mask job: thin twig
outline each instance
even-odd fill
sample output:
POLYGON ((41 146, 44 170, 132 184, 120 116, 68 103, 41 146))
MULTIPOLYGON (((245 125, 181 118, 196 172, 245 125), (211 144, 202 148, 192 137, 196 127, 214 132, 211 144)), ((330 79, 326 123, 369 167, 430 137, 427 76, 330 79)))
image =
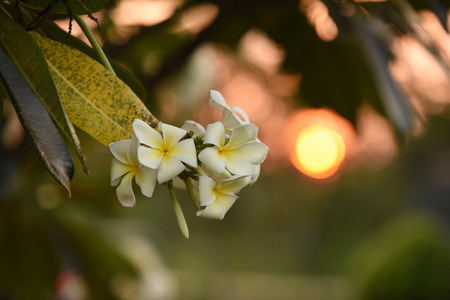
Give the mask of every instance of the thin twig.
POLYGON ((115 75, 115 73, 109 61, 100 45, 91 30, 84 21, 81 16, 75 15, 74 18, 75 20, 81 28, 84 34, 85 34, 89 41, 91 45, 97 54, 102 64, 115 75))

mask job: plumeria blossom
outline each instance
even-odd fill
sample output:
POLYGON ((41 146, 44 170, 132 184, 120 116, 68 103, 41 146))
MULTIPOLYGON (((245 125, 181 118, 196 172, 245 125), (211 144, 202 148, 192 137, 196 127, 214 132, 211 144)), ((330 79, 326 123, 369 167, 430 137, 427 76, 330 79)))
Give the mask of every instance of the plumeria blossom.
POLYGON ((258 127, 251 123, 246 113, 238 107, 230 107, 219 92, 211 90, 209 104, 222 112, 222 120, 208 125, 206 129, 200 124, 194 121, 185 121, 181 128, 159 122, 157 128, 153 128, 142 120, 136 119, 132 125, 134 132, 130 139, 122 140, 110 144, 110 149, 114 157, 111 168, 111 184, 117 187, 116 192, 120 202, 125 206, 135 206, 135 198, 132 185, 133 178, 145 196, 152 197, 156 182, 167 185, 177 221, 184 236, 189 238, 189 231, 181 207, 178 202, 174 187, 184 187, 197 211, 197 216, 215 219, 222 219, 238 198, 237 194, 246 186, 254 183, 259 176, 261 163, 265 160, 269 149, 257 138, 258 127))
POLYGON ((139 144, 139 142, 135 135, 132 135, 131 139, 117 141, 110 144, 109 147, 114 157, 111 166, 111 186, 117 186, 116 193, 119 200, 122 205, 127 207, 131 207, 135 205, 135 197, 132 186, 132 181, 134 177, 138 186, 140 186, 142 194, 148 197, 152 197, 156 182, 156 170, 144 166, 139 163, 137 156, 137 151, 139 144))
POLYGON ((247 114, 241 108, 237 107, 229 107, 224 98, 220 92, 211 89, 210 94, 210 98, 209 102, 211 106, 223 112, 222 119, 221 121, 224 125, 226 129, 232 129, 245 123, 249 123, 249 119, 247 114), (237 114, 241 115, 243 119, 240 118, 237 114))
POLYGON ((250 180, 249 176, 234 176, 218 182, 207 176, 200 176, 199 181, 199 193, 200 205, 205 208, 197 212, 197 216, 221 220, 232 206, 238 198, 237 194, 241 189, 249 184, 250 180))
MULTIPOLYGON (((220 92, 211 89, 210 94, 210 98, 209 102, 211 106, 223 112, 222 121, 227 132, 231 131, 235 128, 243 124, 250 123, 248 115, 241 108, 237 107, 229 107, 224 98, 220 92), (242 116, 242 118, 239 117, 238 114, 242 116)), ((251 180, 250 185, 256 182, 259 177, 260 173, 260 167, 259 163, 256 167, 255 173, 251 176, 251 180)), ((260 141, 258 138, 257 140, 259 143, 260 141)))
POLYGON ((190 138, 182 139, 187 135, 187 131, 170 125, 159 122, 158 127, 159 131, 154 129, 142 120, 136 119, 133 123, 133 129, 138 139, 141 144, 138 148, 138 159, 141 164, 149 168, 157 169, 157 177, 158 183, 163 183, 172 179, 185 170, 184 162, 194 168, 198 167, 197 166, 196 149, 193 140, 190 138))
POLYGON ((220 175, 226 170, 235 175, 255 175, 258 171, 257 166, 265 160, 268 150, 268 148, 256 138, 258 129, 255 125, 250 123, 241 125, 233 129, 229 138, 227 137, 224 125, 220 122, 215 122, 207 126, 204 138, 204 143, 213 145, 212 147, 208 147, 200 152, 198 158, 209 170, 215 174, 220 175))

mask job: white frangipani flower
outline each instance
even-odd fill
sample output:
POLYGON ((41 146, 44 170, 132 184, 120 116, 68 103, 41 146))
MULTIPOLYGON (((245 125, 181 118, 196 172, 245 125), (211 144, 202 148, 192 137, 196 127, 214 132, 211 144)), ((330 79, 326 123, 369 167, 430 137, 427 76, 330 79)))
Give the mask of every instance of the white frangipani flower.
POLYGON ((154 129, 142 120, 136 119, 133 123, 133 128, 135 133, 141 144, 138 148, 138 158, 140 163, 145 166, 153 169, 157 169, 157 179, 159 183, 163 183, 172 179, 181 173, 185 168, 185 163, 195 168, 197 164, 196 150, 194 142, 191 138, 181 139, 187 135, 186 131, 177 127, 159 122, 158 127, 159 131, 154 129))
POLYGON ((215 174, 220 175, 226 170, 235 175, 248 175, 252 176, 256 174, 258 170, 257 166, 263 162, 266 157, 269 148, 256 139, 258 129, 255 125, 250 123, 241 125, 235 128, 228 139, 226 134, 224 125, 220 122, 215 122, 207 126, 204 139, 204 144, 212 144, 212 147, 208 147, 200 152, 198 158, 209 170, 215 174))
MULTIPOLYGON (((222 111, 223 112, 222 121, 227 132, 228 133, 232 131, 235 128, 243 124, 250 123, 249 118, 247 114, 241 108, 237 107, 232 107, 228 106, 223 96, 218 91, 212 90, 210 92, 210 99, 209 101, 210 105, 222 111), (238 114, 242 116, 242 118, 239 117, 238 114)), ((251 176, 251 180, 250 184, 255 183, 258 178, 260 174, 260 165, 256 165, 256 169, 255 173, 251 176)), ((255 139, 260 142, 259 138, 255 139)))
POLYGON ((234 176, 227 179, 223 180, 218 183, 208 176, 200 176, 199 181, 199 193, 200 205, 205 208, 197 212, 197 216, 221 220, 239 197, 236 194, 244 187, 250 183, 250 176, 234 176))
POLYGON ((123 206, 130 207, 135 206, 135 197, 132 186, 132 180, 134 177, 136 182, 140 187, 142 194, 148 197, 152 197, 156 182, 156 170, 145 167, 138 162, 137 153, 139 142, 135 135, 132 135, 131 139, 121 140, 110 144, 109 147, 114 157, 111 166, 111 186, 117 186, 116 193, 119 200, 123 206))
POLYGON ((224 98, 220 92, 211 89, 210 94, 210 98, 209 102, 211 106, 223 112, 222 121, 221 121, 224 125, 226 129, 232 129, 245 123, 249 123, 249 119, 247 114, 241 108, 237 107, 232 107, 228 106, 224 98), (243 119, 240 118, 237 114, 241 115, 243 119))
POLYGON ((111 184, 117 187, 116 192, 118 198, 122 205, 131 207, 135 205, 135 195, 133 191, 133 178, 144 196, 152 197, 156 183, 166 183, 171 198, 173 202, 173 208, 181 231, 185 237, 189 237, 188 227, 176 195, 175 187, 184 187, 197 211, 197 216, 214 219, 222 219, 238 198, 237 194, 246 186, 255 182, 259 177, 261 165, 268 153, 268 147, 257 138, 258 127, 250 122, 246 113, 238 107, 230 107, 219 92, 211 90, 209 103, 215 108, 223 112, 221 121, 210 124, 205 128, 199 123, 189 120, 180 128, 160 122, 157 128, 153 128, 142 120, 136 119, 132 125, 134 132, 130 139, 118 141, 110 144, 110 149, 114 157, 111 166, 111 184))

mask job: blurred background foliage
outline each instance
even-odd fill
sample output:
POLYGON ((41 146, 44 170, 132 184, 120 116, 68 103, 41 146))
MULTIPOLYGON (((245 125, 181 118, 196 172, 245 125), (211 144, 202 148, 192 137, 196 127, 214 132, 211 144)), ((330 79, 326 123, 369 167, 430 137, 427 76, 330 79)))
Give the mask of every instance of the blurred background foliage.
MULTIPOLYGON (((192 234, 188 241, 180 235, 166 191, 160 185, 152 199, 139 198, 133 210, 121 207, 109 182, 110 153, 108 149, 80 132, 80 138, 90 165, 91 176, 84 175, 79 164, 72 183, 72 196, 70 200, 45 170, 26 141, 7 100, 3 100, 2 141, 0 152, 0 299, 344 299, 450 299, 450 289, 450 130, 448 65, 449 51, 447 1, 352 1, 286 0, 280 1, 226 0, 220 1, 125 0, 111 2, 95 15, 100 21, 105 51, 112 60, 137 77, 142 83, 140 97, 160 120, 179 125, 186 119, 195 119, 205 125, 218 119, 207 107, 208 91, 212 89, 222 91, 229 104, 242 107, 260 128, 261 138, 271 149, 258 183, 242 192, 236 204, 223 221, 198 219, 183 193, 178 193, 192 234), (305 171, 294 156, 297 136, 309 125, 319 125, 336 130, 345 145, 341 160, 335 162, 332 172, 316 177, 305 171)), ((48 16, 65 30, 70 20, 58 16, 48 16)), ((82 37, 75 25, 71 34, 82 37)), ((319 146, 315 151, 326 155, 319 146)))

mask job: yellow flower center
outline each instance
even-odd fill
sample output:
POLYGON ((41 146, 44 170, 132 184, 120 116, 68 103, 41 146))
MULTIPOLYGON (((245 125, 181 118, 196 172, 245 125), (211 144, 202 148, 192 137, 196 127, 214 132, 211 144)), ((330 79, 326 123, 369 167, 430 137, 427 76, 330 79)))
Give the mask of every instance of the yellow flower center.
POLYGON ((131 166, 130 164, 131 169, 130 172, 134 174, 135 175, 139 173, 140 171, 140 166, 136 164, 132 164, 131 166))

